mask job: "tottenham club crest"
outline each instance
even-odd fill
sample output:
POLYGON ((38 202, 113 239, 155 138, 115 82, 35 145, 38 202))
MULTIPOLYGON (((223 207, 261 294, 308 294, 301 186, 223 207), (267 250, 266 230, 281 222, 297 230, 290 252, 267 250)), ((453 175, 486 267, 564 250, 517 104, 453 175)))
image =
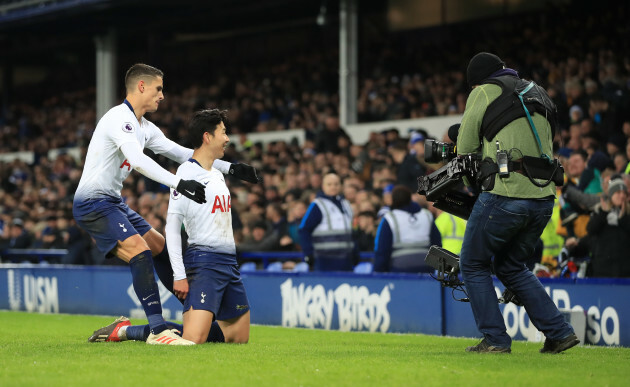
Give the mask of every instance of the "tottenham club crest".
POLYGON ((181 195, 178 191, 174 190, 172 190, 171 197, 174 200, 178 200, 181 196, 181 195))
POLYGON ((128 122, 125 122, 122 127, 123 132, 128 133, 132 133, 134 132, 134 128, 132 124, 128 122))

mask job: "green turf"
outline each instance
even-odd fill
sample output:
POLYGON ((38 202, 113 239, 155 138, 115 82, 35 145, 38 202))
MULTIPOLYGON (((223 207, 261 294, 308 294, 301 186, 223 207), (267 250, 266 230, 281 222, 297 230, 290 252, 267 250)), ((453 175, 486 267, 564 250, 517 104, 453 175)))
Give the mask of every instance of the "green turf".
POLYGON ((250 343, 245 345, 207 344, 190 347, 149 346, 142 342, 104 343, 87 343, 87 337, 96 329, 113 321, 112 317, 65 315, 47 315, 0 311, 0 386, 154 386, 232 385, 255 386, 349 386, 464 385, 468 386, 483 385, 509 386, 556 385, 586 386, 627 385, 630 374, 630 348, 576 347, 560 355, 543 355, 538 353, 541 343, 514 342, 511 355, 483 355, 464 352, 465 346, 475 344, 477 340, 430 336, 326 331, 260 326, 252 326, 250 343))

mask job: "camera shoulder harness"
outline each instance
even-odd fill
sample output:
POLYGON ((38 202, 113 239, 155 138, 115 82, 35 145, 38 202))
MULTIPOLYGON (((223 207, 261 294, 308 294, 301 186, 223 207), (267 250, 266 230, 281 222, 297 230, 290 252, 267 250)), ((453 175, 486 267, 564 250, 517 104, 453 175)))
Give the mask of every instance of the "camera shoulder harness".
MULTIPOLYGON (((496 136, 499 131, 513 120, 523 117, 527 118, 538 145, 541 157, 524 156, 520 159, 497 164, 490 158, 486 158, 481 162, 478 180, 480 187, 484 190, 491 190, 494 186, 495 177, 498 172, 501 177, 509 176, 509 172, 517 172, 527 176, 532 183, 539 187, 545 187, 553 181, 558 187, 564 183, 564 172, 563 168, 557 159, 553 160, 543 151, 541 141, 529 111, 545 115, 550 123, 553 137, 557 123, 556 108, 546 91, 532 81, 528 82, 512 76, 503 76, 487 79, 484 83, 498 84, 502 89, 502 94, 488 106, 482 122, 482 135, 489 141, 496 136), (545 183, 539 183, 533 179, 543 179, 545 183), (507 171, 501 168, 507 167, 507 171)), ((497 140, 497 158, 506 151, 501 151, 497 140)))
POLYGON ((519 118, 528 116, 534 112, 545 116, 550 123, 553 137, 558 126, 557 119, 557 108, 545 90, 533 82, 529 82, 509 75, 485 79, 483 84, 494 84, 500 86, 502 90, 501 95, 492 102, 488 107, 482 121, 481 130, 483 136, 490 142, 501 129, 511 122, 519 118))

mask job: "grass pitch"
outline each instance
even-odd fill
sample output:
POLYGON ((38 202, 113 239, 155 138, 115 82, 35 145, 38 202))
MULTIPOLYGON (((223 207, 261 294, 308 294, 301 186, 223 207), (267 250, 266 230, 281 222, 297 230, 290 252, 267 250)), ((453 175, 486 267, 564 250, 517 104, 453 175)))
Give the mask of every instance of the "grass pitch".
MULTIPOLYGON (((560 355, 539 355, 540 343, 513 342, 511 355, 483 355, 463 352, 466 346, 475 344, 478 340, 410 334, 405 335, 296 329, 253 325, 249 345, 207 344, 190 347, 149 346, 142 342, 102 343, 88 343, 87 339, 94 330, 113 321, 113 317, 73 315, 47 315, 0 311, 0 386, 190 386, 200 385, 239 386, 409 386, 493 385, 500 386, 562 385, 583 386, 627 385, 630 374, 630 348, 576 347, 560 355)), ((136 319, 135 324, 144 322, 136 319)))

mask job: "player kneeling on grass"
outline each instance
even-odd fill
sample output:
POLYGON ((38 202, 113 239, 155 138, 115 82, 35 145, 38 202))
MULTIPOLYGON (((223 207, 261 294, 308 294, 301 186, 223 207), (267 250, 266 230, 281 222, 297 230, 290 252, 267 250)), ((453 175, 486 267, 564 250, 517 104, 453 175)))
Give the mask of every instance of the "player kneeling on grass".
MULTIPOLYGON (((187 200, 179 200, 182 194, 172 189, 169 205, 166 228, 167 247, 174 273, 174 294, 184 301, 183 327, 167 321, 171 332, 180 331, 184 340, 173 344, 188 345, 210 341, 220 341, 238 343, 247 343, 249 339, 250 323, 249 304, 237 265, 235 244, 232 229, 230 194, 222 174, 212 167, 214 160, 222 157, 229 140, 226 134, 226 111, 212 110, 201 110, 194 115, 189 126, 189 139, 194 149, 193 157, 178 168, 177 175, 183 179, 191 179, 202 182, 205 186, 207 202, 202 204, 187 200), (182 257, 181 227, 183 223, 189 237, 189 246, 182 257), (218 324, 212 324, 215 317, 218 324)), ((145 340, 150 344, 168 343, 171 339, 165 336, 151 334, 147 326, 131 326, 127 318, 121 317, 111 324, 98 330, 89 338, 89 342, 104 341, 145 340)))

